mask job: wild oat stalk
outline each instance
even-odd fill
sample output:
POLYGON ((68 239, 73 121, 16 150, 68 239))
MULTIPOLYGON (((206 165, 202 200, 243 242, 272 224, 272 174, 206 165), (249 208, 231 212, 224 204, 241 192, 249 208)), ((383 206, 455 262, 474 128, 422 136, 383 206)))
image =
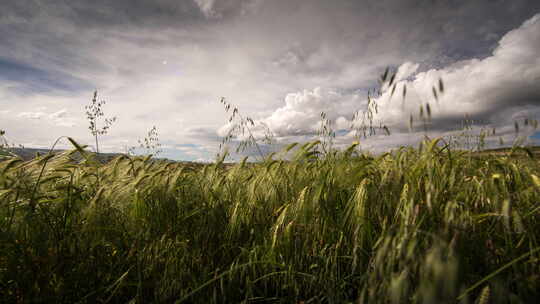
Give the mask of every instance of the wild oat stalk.
POLYGON ((99 157, 99 142, 98 137, 107 134, 109 129, 116 120, 116 117, 108 118, 104 118, 102 125, 99 125, 101 120, 104 115, 103 109, 102 109, 106 102, 104 100, 98 101, 97 96, 97 90, 96 90, 91 101, 89 105, 85 106, 87 118, 89 125, 88 129, 89 129, 91 134, 95 139, 95 143, 96 153, 99 157))
MULTIPOLYGON (((239 137, 243 137, 242 138, 236 148, 236 152, 243 152, 250 147, 255 147, 261 161, 265 158, 265 156, 258 141, 253 134, 253 130, 256 126, 255 122, 252 118, 247 116, 245 117, 241 114, 237 106, 235 106, 227 101, 223 96, 219 101, 224 107, 226 112, 230 114, 228 121, 232 125, 227 134, 219 145, 220 153, 225 153, 226 144, 239 137)), ((263 142, 266 143, 272 143, 274 136, 270 129, 264 124, 260 122, 260 126, 265 130, 263 142)))
POLYGON ((147 155, 151 155, 156 156, 162 152, 158 134, 156 126, 153 126, 148 132, 146 136, 143 140, 138 140, 139 146, 140 148, 145 150, 147 155))

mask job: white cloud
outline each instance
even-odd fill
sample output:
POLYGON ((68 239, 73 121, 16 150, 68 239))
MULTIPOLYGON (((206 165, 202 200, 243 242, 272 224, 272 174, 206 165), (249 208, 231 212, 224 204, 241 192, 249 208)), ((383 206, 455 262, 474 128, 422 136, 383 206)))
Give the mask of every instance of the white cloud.
POLYGON ((340 128, 346 124, 346 119, 341 116, 352 116, 356 109, 360 108, 365 102, 361 96, 357 93, 341 93, 336 90, 318 87, 312 90, 305 90, 300 92, 287 94, 285 98, 285 105, 277 109, 269 116, 263 120, 277 136, 297 135, 316 132, 319 127, 321 119, 321 112, 325 112, 330 120, 338 120, 340 128))
POLYGON ((30 119, 40 119, 46 116, 48 114, 41 112, 22 112, 18 114, 17 117, 21 118, 30 119))
POLYGON ((418 69, 419 67, 419 63, 405 62, 398 69, 396 75, 395 81, 400 81, 408 78, 414 74, 418 69))
POLYGON ((538 31, 540 24, 540 14, 537 14, 528 20, 520 27, 509 32, 500 40, 498 48, 494 52, 494 56, 500 59, 505 59, 513 63, 530 64, 530 58, 536 58, 536 62, 540 62, 540 56, 538 56, 538 48, 540 44, 540 35, 538 31))
MULTIPOLYGON (((72 118, 68 116, 68 112, 65 108, 58 111, 51 113, 47 113, 40 111, 30 111, 20 112, 17 116, 18 118, 36 120, 43 120, 47 123, 49 123, 59 127, 72 127, 76 125, 72 118)), ((43 106, 37 110, 46 110, 43 106)))
POLYGON ((58 111, 53 113, 49 114, 49 118, 54 119, 65 118, 68 114, 67 110, 66 109, 62 109, 58 111))
POLYGON ((195 2, 199 7, 202 13, 208 18, 215 17, 219 17, 215 14, 217 14, 214 9, 214 6, 215 0, 194 0, 195 2))

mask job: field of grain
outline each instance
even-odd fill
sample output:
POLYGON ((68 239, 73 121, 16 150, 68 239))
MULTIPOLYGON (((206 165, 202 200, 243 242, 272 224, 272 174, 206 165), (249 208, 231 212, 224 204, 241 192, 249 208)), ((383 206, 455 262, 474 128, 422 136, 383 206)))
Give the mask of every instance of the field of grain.
POLYGON ((279 155, 269 156, 265 162, 252 164, 240 163, 226 169, 221 163, 190 167, 177 163, 155 161, 150 158, 121 156, 106 164, 95 162, 92 154, 75 147, 84 155, 73 160, 68 151, 58 155, 44 155, 31 161, 9 158, 0 163, 0 296, 5 303, 46 302, 81 303, 239 303, 531 303, 540 296, 540 204, 540 167, 536 159, 499 156, 477 157, 444 148, 433 141, 424 143, 421 149, 404 148, 376 157, 366 157, 354 148, 320 158, 317 142, 289 147, 294 156, 287 161, 280 160, 279 155))

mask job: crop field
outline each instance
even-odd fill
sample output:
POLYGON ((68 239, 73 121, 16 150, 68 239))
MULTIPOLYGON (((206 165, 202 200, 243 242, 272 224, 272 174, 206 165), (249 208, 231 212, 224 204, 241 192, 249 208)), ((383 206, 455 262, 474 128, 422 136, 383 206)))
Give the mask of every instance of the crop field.
POLYGON ((533 303, 540 295, 540 166, 537 158, 506 155, 482 155, 474 157, 469 153, 453 150, 435 140, 425 142, 419 149, 404 148, 378 156, 365 156, 354 147, 321 157, 318 142, 288 147, 290 157, 284 162, 279 154, 268 156, 264 162, 224 166, 220 160, 213 164, 194 166, 156 160, 146 157, 120 156, 103 165, 74 142, 74 150, 26 161, 13 157, 0 161, 0 298, 6 303, 50 302, 69 303, 450 303, 533 303))

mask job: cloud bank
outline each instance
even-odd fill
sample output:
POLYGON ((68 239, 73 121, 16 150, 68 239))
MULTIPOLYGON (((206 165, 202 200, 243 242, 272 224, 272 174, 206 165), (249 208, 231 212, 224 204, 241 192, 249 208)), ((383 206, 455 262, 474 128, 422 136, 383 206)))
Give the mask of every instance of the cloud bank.
MULTIPOLYGON (((395 145, 416 143, 424 134, 419 108, 430 104, 432 114, 429 124, 429 133, 432 137, 456 134, 456 130, 465 119, 473 120, 476 126, 498 131, 496 138, 502 137, 511 145, 515 122, 524 125, 526 120, 540 119, 540 57, 537 52, 540 48, 540 14, 537 14, 517 28, 504 35, 499 41, 492 54, 482 59, 473 59, 457 61, 448 66, 417 73, 419 63, 405 62, 396 69, 396 90, 392 96, 392 88, 386 87, 383 94, 374 100, 378 107, 378 112, 374 114, 375 125, 385 124, 389 127, 393 134, 386 138, 379 136, 365 139, 366 145, 380 151, 395 145), (433 87, 438 88, 439 79, 443 79, 446 89, 443 94, 433 95, 433 87), (411 114, 415 122, 412 134, 409 128, 411 114), (406 85, 408 94, 403 99, 400 95, 406 85)), ((335 129, 347 129, 351 123, 350 114, 360 109, 366 109, 367 99, 356 92, 347 93, 318 87, 313 90, 306 90, 288 94, 285 98, 284 105, 259 121, 268 125, 278 137, 287 137, 294 142, 295 136, 314 135, 320 127, 320 112, 327 112, 330 119, 336 122, 335 129)), ((351 132, 346 132, 339 140, 344 143, 353 141, 351 132)), ((531 136, 535 130, 530 127, 521 128, 524 136, 531 136)), ((228 128, 221 128, 222 136, 228 128)))
MULTIPOLYGON (((375 86, 377 78, 388 65, 397 72, 398 90, 407 83, 408 93, 402 107, 399 93, 390 100, 384 95, 378 99, 380 119, 392 128, 392 136, 364 140, 364 146, 383 149, 394 143, 414 143, 416 129, 409 135, 407 124, 410 114, 418 115, 419 104, 430 102, 433 106, 431 132, 444 134, 457 126, 465 113, 486 125, 511 132, 514 117, 538 115, 537 67, 539 2, 524 1, 441 1, 427 3, 423 1, 224 0, 92 1, 21 0, 5 3, 0 13, 0 125, 13 141, 29 146, 47 147, 59 136, 71 136, 85 143, 93 143, 85 122, 84 105, 88 104, 95 88, 107 103, 104 109, 107 115, 120 118, 102 142, 106 151, 124 151, 124 146, 134 145, 153 125, 157 126, 167 156, 176 159, 209 159, 216 153, 227 117, 219 103, 220 97, 224 96, 239 107, 244 114, 266 124, 281 141, 313 139, 318 125, 320 112, 325 111, 337 129, 347 129, 353 113, 366 107, 367 90, 375 86), (438 77, 444 78, 447 89, 437 104, 432 98, 431 87, 438 77), (177 147, 184 144, 195 145, 189 151, 177 147)), ((350 134, 341 132, 343 143, 351 141, 350 134)))

